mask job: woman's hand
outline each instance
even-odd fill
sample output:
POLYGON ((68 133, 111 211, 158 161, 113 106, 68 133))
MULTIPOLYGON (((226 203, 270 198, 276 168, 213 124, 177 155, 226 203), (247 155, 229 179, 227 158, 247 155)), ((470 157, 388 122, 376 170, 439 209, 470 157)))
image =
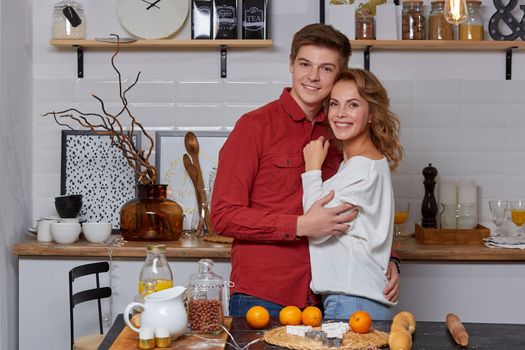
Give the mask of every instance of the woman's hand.
POLYGON ((321 136, 316 140, 312 141, 304 147, 303 152, 304 157, 305 161, 305 171, 316 170, 320 170, 325 159, 330 145, 328 140, 321 136))
POLYGON ((386 276, 388 281, 387 285, 383 291, 386 299, 390 301, 395 303, 399 300, 400 290, 400 279, 398 271, 396 266, 394 262, 390 261, 388 265, 386 276))

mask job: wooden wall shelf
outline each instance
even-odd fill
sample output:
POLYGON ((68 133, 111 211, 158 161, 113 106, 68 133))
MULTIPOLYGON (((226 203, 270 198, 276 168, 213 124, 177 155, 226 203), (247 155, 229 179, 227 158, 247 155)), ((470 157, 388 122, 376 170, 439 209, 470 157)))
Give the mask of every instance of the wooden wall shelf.
POLYGON ((525 49, 525 41, 494 41, 490 40, 478 41, 441 40, 351 40, 352 48, 356 50, 362 50, 370 47, 374 50, 386 50, 409 51, 413 50, 422 51, 505 51, 508 49, 525 49))
POLYGON ((371 51, 381 51, 385 50, 396 51, 476 51, 500 51, 505 53, 506 64, 505 79, 511 81, 512 73, 512 55, 514 50, 521 50, 525 49, 525 41, 495 41, 491 40, 477 41, 443 40, 351 40, 353 50, 364 50, 364 69, 370 70, 370 55, 371 51))
MULTIPOLYGON (((234 48, 246 49, 255 48, 267 48, 272 46, 272 40, 244 40, 240 39, 224 40, 182 40, 168 39, 146 40, 137 39, 136 41, 127 43, 123 42, 120 43, 120 49, 125 50, 163 50, 186 49, 196 50, 199 49, 220 49, 220 74, 221 78, 227 78, 227 48, 234 48)), ((77 78, 84 78, 84 49, 108 50, 112 50, 116 48, 116 43, 112 42, 106 42, 93 39, 52 39, 49 44, 57 48, 68 48, 66 49, 76 48, 77 52, 77 78)))
MULTIPOLYGON (((186 40, 164 39, 150 40, 146 40, 138 39, 137 41, 129 43, 120 43, 121 49, 167 49, 188 48, 192 49, 205 48, 219 48, 223 47, 232 48, 266 48, 272 46, 272 40, 186 40)), ((103 42, 92 39, 85 39, 81 40, 75 39, 54 39, 49 41, 51 45, 60 48, 64 48, 79 47, 97 49, 115 49, 116 43, 103 42)))

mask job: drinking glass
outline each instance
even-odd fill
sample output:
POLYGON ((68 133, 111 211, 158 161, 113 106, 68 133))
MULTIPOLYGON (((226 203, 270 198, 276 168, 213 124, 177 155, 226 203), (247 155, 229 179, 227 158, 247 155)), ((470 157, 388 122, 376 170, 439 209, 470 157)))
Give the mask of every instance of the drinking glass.
POLYGON ((523 227, 525 223, 525 200, 514 200, 509 202, 509 205, 511 213, 511 217, 513 222, 518 228, 517 232, 517 236, 521 236, 525 233, 523 227))
POLYGON ((408 220, 409 214, 409 210, 410 204, 408 200, 395 200, 395 204, 394 227, 394 240, 400 240, 408 238, 403 236, 401 230, 404 223, 408 220))
POLYGON ((501 227, 505 220, 508 204, 507 200, 489 200, 489 205, 491 216, 492 223, 497 227, 493 235, 494 236, 500 236, 502 235, 501 231, 501 227))

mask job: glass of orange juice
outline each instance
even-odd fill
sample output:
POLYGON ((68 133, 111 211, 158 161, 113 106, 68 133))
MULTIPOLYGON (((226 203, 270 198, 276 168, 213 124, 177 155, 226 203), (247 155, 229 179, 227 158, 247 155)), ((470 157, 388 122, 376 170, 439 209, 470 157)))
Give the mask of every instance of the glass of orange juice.
POLYGON ((402 235, 402 227, 404 223, 408 220, 409 214, 410 202, 407 200, 395 199, 394 226, 394 239, 397 240, 406 239, 407 237, 402 235))
POLYGON ((511 200, 513 201, 509 201, 509 208, 511 213, 511 217, 513 222, 518 228, 517 232, 517 236, 523 236, 524 234, 525 214, 525 200, 511 200))

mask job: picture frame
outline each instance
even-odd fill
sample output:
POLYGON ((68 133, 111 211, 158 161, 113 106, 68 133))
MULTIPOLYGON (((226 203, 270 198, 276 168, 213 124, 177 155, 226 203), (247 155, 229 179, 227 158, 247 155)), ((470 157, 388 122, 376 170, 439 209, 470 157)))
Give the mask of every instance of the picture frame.
MULTIPOLYGON (((81 220, 100 222, 111 222, 113 231, 117 232, 120 227, 120 218, 119 213, 121 205, 135 197, 136 174, 127 162, 121 150, 111 144, 110 135, 101 135, 89 130, 62 130, 61 153, 61 194, 83 194, 82 206, 79 216, 81 220)), ((135 145, 140 148, 141 144, 140 132, 135 132, 134 137, 135 145)))
POLYGON ((199 161, 201 166, 204 186, 210 189, 210 197, 212 194, 213 184, 218 163, 218 157, 219 151, 231 132, 227 130, 198 130, 184 129, 186 130, 158 131, 156 134, 155 150, 156 156, 157 180, 159 184, 168 184, 167 197, 177 202, 182 208, 185 216, 184 225, 185 230, 191 229, 191 225, 192 219, 197 212, 197 202, 193 184, 183 165, 183 155, 187 152, 184 143, 185 134, 191 130, 197 137, 199 144, 199 161))

